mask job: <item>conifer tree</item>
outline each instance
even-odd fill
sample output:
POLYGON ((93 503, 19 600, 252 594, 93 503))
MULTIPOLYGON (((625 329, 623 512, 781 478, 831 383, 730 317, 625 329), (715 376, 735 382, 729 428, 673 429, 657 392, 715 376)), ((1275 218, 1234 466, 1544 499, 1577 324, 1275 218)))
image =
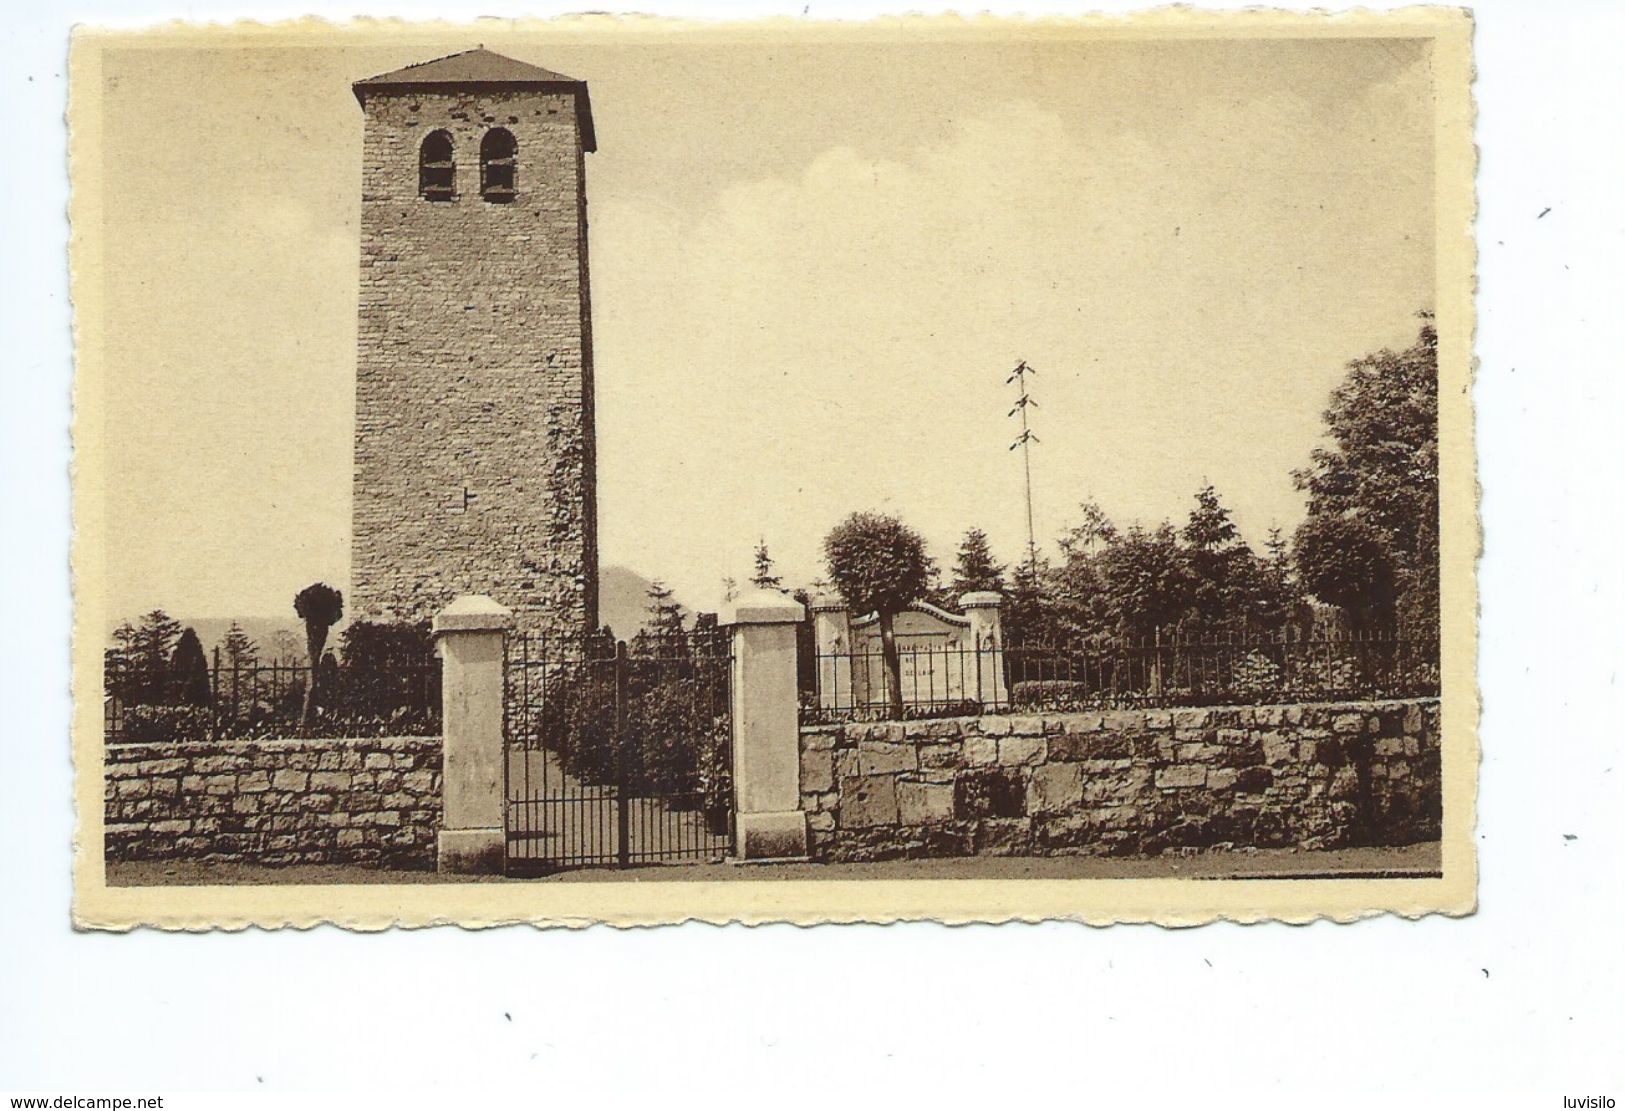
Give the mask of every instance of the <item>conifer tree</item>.
POLYGON ((203 706, 212 702, 209 668, 201 642, 195 630, 187 626, 178 639, 170 660, 170 689, 174 701, 188 705, 203 706))
POLYGON ((234 671, 249 670, 257 666, 259 649, 257 645, 234 619, 228 629, 221 643, 222 660, 225 666, 234 671))
POLYGON ((754 552, 754 572, 751 580, 754 586, 760 589, 768 589, 777 590, 782 588, 782 577, 774 572, 774 562, 769 554, 764 538, 757 543, 754 552))
POLYGON ((1006 592, 1005 567, 994 560, 986 533, 978 528, 970 528, 965 534, 957 553, 952 582, 952 590, 955 596, 974 591, 987 591, 1006 592))
POLYGON ((646 591, 646 617, 642 631, 645 635, 663 639, 679 637, 684 633, 684 608, 675 599, 673 591, 666 586, 662 579, 652 581, 646 591))

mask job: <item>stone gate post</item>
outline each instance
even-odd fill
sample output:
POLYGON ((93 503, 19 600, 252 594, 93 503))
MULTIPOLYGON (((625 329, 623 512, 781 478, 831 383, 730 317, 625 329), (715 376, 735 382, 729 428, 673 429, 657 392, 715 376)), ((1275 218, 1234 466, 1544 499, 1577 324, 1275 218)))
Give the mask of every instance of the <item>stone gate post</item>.
POLYGON ((959 600, 961 608, 970 621, 970 640, 976 651, 978 696, 984 704, 1006 704, 1008 700, 1004 664, 1004 644, 1001 615, 1002 595, 993 590, 964 593, 959 600))
POLYGON ((732 654, 733 769, 736 803, 735 824, 735 854, 741 861, 804 858, 809 848, 806 815, 800 810, 800 768, 796 628, 806 615, 803 605, 776 591, 757 589, 727 604, 719 615, 719 624, 731 628, 732 654))
POLYGON ((810 608, 813 617, 819 705, 823 709, 836 709, 844 705, 848 707, 858 704, 853 684, 851 653, 854 649, 851 638, 850 617, 845 600, 837 596, 823 595, 811 600, 810 608))
POLYGON ((504 636, 512 621, 512 611, 484 595, 467 595, 458 598, 433 618, 432 628, 442 665, 443 813, 437 846, 437 869, 446 873, 495 873, 502 869, 505 843, 504 708, 504 636))

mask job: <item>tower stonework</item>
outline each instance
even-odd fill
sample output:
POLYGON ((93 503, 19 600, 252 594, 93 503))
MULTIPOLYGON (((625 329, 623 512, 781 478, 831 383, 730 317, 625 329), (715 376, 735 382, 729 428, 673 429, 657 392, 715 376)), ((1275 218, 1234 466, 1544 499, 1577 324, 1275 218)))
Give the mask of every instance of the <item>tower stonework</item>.
POLYGON ((586 83, 479 49, 361 81, 352 86, 364 113, 355 451, 354 455, 351 613, 363 620, 414 621, 430 617, 458 594, 487 594, 510 608, 520 629, 574 635, 597 626, 596 470, 584 156, 596 147, 586 83))

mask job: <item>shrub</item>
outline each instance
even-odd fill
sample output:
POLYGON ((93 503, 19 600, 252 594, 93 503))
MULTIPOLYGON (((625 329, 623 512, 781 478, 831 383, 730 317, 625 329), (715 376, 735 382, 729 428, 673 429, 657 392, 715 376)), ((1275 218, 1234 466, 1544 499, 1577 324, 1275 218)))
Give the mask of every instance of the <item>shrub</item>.
POLYGON ((1012 705, 1023 708, 1038 707, 1061 709, 1086 706, 1093 699, 1089 684, 1081 681, 1052 679, 1019 681, 1010 690, 1012 705))
POLYGON ((1281 688, 1282 670, 1274 661, 1259 652, 1251 652, 1235 662, 1232 669, 1231 684, 1237 695, 1245 697, 1255 697, 1279 692, 1281 688))
POLYGON ((215 717, 211 707, 186 704, 164 705, 138 704, 125 708, 119 740, 130 743, 209 739, 214 735, 215 717))

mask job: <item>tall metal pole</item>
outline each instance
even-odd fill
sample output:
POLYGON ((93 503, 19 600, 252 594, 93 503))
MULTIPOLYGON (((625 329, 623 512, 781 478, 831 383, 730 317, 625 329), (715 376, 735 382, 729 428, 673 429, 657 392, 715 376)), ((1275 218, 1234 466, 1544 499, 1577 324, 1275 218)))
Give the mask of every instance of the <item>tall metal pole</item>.
POLYGON ((1027 411, 1029 406, 1036 406, 1036 401, 1029 395, 1026 384, 1026 375, 1037 373, 1024 360, 1019 362, 1007 379, 1007 384, 1014 382, 1018 384, 1019 396, 1015 405, 1006 416, 1019 414, 1022 431, 1010 446, 1012 450, 1020 446, 1023 457, 1027 522, 1029 537, 1029 574, 1036 577, 1036 536, 1034 517, 1031 470, 1030 461, 1030 444, 1038 439, 1029 426, 1027 411))

